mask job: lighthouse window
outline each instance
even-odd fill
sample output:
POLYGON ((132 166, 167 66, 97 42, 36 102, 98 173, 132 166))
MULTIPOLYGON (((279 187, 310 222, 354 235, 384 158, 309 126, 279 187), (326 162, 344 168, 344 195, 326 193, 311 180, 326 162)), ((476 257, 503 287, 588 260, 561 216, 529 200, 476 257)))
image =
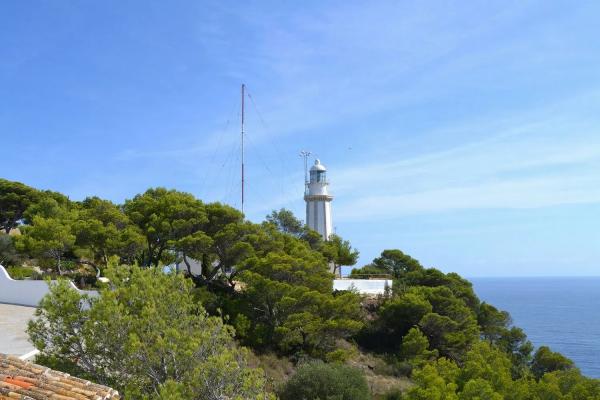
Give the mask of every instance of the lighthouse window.
POLYGON ((310 181, 313 182, 317 182, 321 183, 322 182, 326 182, 326 171, 311 171, 310 174, 310 181))

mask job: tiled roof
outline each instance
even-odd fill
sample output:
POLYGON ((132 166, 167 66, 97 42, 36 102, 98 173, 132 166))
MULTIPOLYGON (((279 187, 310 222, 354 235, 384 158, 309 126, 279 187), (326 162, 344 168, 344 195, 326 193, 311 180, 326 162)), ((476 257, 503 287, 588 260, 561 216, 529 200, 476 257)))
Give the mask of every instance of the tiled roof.
POLYGON ((21 360, 17 357, 0 354, 0 400, 100 400, 116 400, 120 398, 118 392, 108 387, 92 383, 82 379, 74 377, 68 374, 52 370, 46 367, 21 360))

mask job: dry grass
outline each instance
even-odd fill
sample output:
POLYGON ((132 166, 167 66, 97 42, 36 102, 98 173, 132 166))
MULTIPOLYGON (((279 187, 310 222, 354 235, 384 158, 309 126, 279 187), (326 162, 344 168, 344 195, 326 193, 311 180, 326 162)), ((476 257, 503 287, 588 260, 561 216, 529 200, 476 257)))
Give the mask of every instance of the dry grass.
POLYGON ((413 384, 410 379, 404 376, 397 376, 396 370, 386 362, 382 357, 373 354, 358 351, 355 356, 348 361, 348 364, 356 368, 363 370, 374 399, 382 398, 383 395, 393 390, 399 390, 404 392, 411 388, 413 384))
MULTIPOLYGON (((364 374, 372 394, 374 400, 382 399, 384 395, 394 390, 399 390, 404 392, 411 388, 413 385, 409 378, 402 376, 397 376, 397 372, 395 368, 386 363, 382 357, 369 353, 361 352, 355 348, 350 352, 352 355, 346 363, 351 366, 362 370, 364 374)), ((269 391, 273 392, 281 385, 289 379, 295 372, 296 368, 292 362, 285 358, 279 357, 272 353, 258 354, 251 353, 249 363, 251 367, 255 367, 262 368, 265 373, 269 391)), ((345 346, 339 346, 343 348, 354 347, 346 342, 345 346)))
POLYGON ((274 392, 281 385, 288 380, 291 375, 293 375, 296 369, 292 362, 285 358, 281 358, 272 353, 256 354, 251 352, 249 359, 249 363, 251 367, 263 369, 267 382, 267 388, 270 392, 274 392))

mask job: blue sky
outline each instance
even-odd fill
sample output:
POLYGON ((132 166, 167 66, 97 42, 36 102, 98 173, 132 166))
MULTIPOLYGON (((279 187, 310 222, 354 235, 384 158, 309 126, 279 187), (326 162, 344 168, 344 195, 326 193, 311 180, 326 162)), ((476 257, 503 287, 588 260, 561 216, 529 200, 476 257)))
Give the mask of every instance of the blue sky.
POLYGON ((302 148, 317 154, 330 171, 335 229, 361 251, 361 263, 367 263, 384 248, 401 248, 428 266, 475 276, 600 275, 600 23, 600 2, 588 1, 404 2, 285 2, 115 1, 70 1, 7 1, 0 3, 0 129, 4 178, 66 193, 75 200, 92 194, 120 202, 152 186, 164 186, 190 192, 206 201, 221 201, 239 207, 239 85, 246 82, 251 98, 247 98, 247 217, 258 222, 274 208, 287 207, 303 218, 303 166, 298 153, 302 148))

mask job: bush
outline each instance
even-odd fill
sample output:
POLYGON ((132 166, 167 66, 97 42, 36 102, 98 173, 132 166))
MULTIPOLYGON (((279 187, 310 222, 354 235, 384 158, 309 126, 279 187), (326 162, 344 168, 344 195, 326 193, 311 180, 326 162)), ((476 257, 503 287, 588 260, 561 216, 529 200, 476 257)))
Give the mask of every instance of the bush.
POLYGON ((400 391, 401 390, 395 389, 389 392, 384 395, 383 400, 402 400, 402 392, 400 391))
POLYGON ((6 267, 6 269, 11 278, 15 279, 16 280, 21 280, 31 278, 34 274, 35 271, 32 268, 13 266, 8 266, 10 267, 6 267))
POLYGON ((349 358, 355 354, 357 352, 353 349, 338 349, 333 351, 326 354, 325 357, 326 361, 330 363, 342 363, 346 362, 349 358))
POLYGON ((40 350, 37 360, 46 366, 112 386, 125 393, 125 398, 133 400, 165 398, 172 400, 236 399, 260 400, 273 398, 264 389, 265 383, 262 370, 247 366, 248 352, 238 347, 234 341, 232 328, 224 324, 220 317, 210 317, 201 306, 196 305, 192 296, 192 282, 177 273, 164 274, 161 269, 122 266, 105 270, 112 286, 102 288, 97 296, 89 297, 72 290, 70 284, 64 279, 50 285, 50 293, 43 298, 33 320, 29 322, 28 331, 31 342, 40 350))
POLYGON ((15 248, 13 238, 5 233, 0 233, 0 264, 6 267, 11 266, 18 266, 21 262, 21 258, 15 248))
POLYGON ((301 366, 296 373, 282 388, 279 392, 280 400, 367 400, 371 398, 368 386, 365 378, 361 371, 344 365, 333 365, 320 362, 313 362, 301 366))

